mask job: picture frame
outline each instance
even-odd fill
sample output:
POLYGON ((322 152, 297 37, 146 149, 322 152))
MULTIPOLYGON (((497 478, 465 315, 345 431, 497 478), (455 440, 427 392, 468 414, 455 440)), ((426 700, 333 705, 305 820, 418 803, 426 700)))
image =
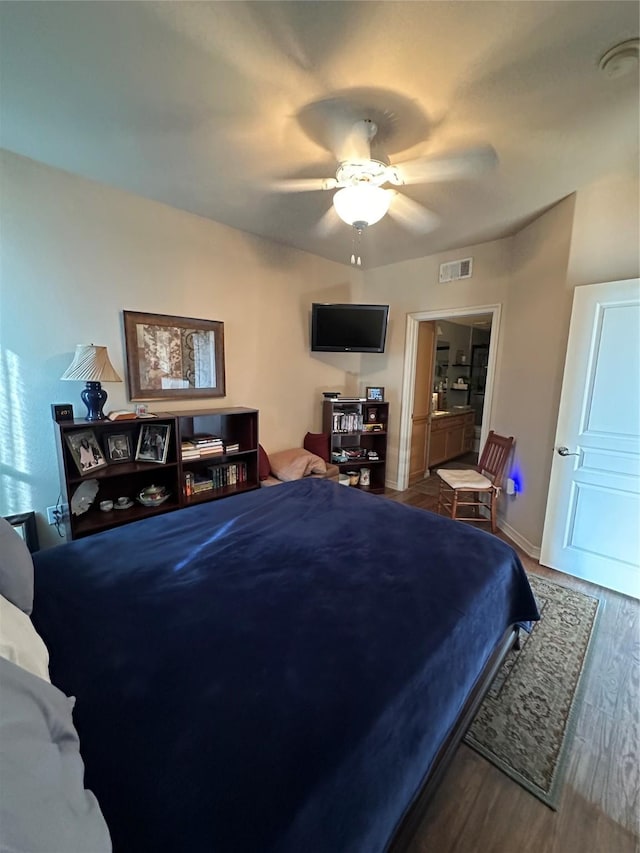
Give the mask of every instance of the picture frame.
POLYGON ((129 311, 125 310, 123 314, 129 395, 132 401, 139 401, 163 399, 193 399, 225 396, 224 322, 217 321, 129 311))
POLYGON ((81 476, 91 473, 108 465, 107 461, 92 429, 84 429, 67 432, 65 437, 70 453, 81 476))
POLYGON ((384 402, 384 387, 376 386, 367 386, 366 389, 366 397, 367 401, 380 402, 384 402))
POLYGON ((171 428, 171 424, 145 424, 140 427, 135 457, 136 461, 150 462, 164 464, 167 460, 171 428))
POLYGON ((131 437, 130 433, 114 433, 108 434, 105 438, 105 454, 107 459, 110 464, 116 464, 133 461, 133 453, 131 437))

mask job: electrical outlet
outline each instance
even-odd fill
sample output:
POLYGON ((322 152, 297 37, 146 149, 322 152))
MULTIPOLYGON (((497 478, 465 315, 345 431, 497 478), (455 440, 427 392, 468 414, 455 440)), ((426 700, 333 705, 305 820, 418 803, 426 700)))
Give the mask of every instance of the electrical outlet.
POLYGON ((68 513, 68 504, 61 504, 59 505, 47 507, 47 519, 49 525, 54 525, 57 523, 62 522, 68 513))

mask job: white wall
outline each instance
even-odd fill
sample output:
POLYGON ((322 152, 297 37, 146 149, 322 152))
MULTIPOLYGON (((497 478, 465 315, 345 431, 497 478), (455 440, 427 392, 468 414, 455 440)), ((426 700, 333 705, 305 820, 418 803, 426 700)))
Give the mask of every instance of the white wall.
POLYGON ((503 318, 502 351, 497 373, 491 427, 499 433, 515 436, 515 448, 512 470, 520 484, 521 492, 512 498, 504 496, 501 508, 505 530, 516 535, 529 553, 537 553, 541 542, 554 439, 573 291, 566 283, 575 197, 571 196, 558 204, 512 238, 512 272, 509 294, 503 318))
POLYGON ((634 278, 638 278, 640 267, 640 178, 638 161, 634 159, 623 169, 623 164, 591 185, 582 189, 577 193, 568 272, 568 281, 573 286, 634 278))
POLYGON ((445 314, 453 308, 505 304, 507 297, 510 278, 510 239, 505 239, 378 268, 366 272, 363 288, 363 301, 390 304, 390 325, 385 354, 363 356, 361 386, 378 385, 385 387, 385 395, 390 404, 390 431, 388 448, 387 481, 391 487, 397 482, 399 458, 399 436, 406 326, 407 314, 442 309, 445 314), (442 262, 473 256, 473 278, 439 285, 439 267, 442 262))
MULTIPOLYGON (((55 505, 59 490, 50 402, 72 402, 79 416, 85 411, 79 397, 82 384, 59 381, 77 342, 107 344, 115 368, 125 377, 121 309, 224 320, 228 396, 210 400, 211 406, 244 405, 260 408, 261 441, 270 451, 299 443, 306 430, 320 430, 320 392, 327 389, 355 393, 370 385, 383 385, 391 405, 388 471, 389 485, 396 481, 406 322, 408 313, 502 304, 503 312, 498 337, 498 364, 490 425, 515 437, 524 493, 503 502, 505 528, 532 552, 540 545, 573 286, 580 284, 638 276, 638 165, 608 175, 550 210, 516 236, 367 271, 363 273, 53 169, 6 152, 0 152, 0 420, 0 515, 55 505), (385 354, 311 354, 308 340, 308 317, 311 301, 352 301, 390 303, 389 333, 385 354), (467 256, 474 256, 473 279, 439 285, 439 263, 467 256)), ((129 408, 125 385, 110 384, 108 408, 129 408)), ((40 516, 39 528, 48 543, 55 542, 40 516)), ((193 408, 186 402, 170 408, 193 408)))
MULTIPOLYGON (((170 402, 172 410, 208 406, 243 405, 260 409, 260 440, 269 451, 300 444, 306 430, 320 430, 322 390, 352 392, 360 367, 359 356, 309 352, 308 319, 312 301, 350 301, 358 298, 362 273, 302 252, 288 249, 213 222, 55 170, 7 152, 0 152, 1 197, 0 206, 0 511, 2 515, 33 510, 41 514, 58 500, 59 484, 50 403, 71 402, 78 418, 87 412, 79 397, 84 383, 59 381, 78 343, 106 344, 116 371, 126 378, 122 309, 220 320, 225 323, 227 397, 193 402, 170 402)), ((126 383, 104 385, 109 397, 106 408, 130 408, 126 383)), ((39 532, 46 545, 60 541, 39 515, 39 532)))
POLYGON ((498 357, 493 399, 489 419, 490 427, 517 439, 513 467, 520 480, 523 491, 515 497, 503 497, 500 522, 508 534, 532 555, 538 554, 541 540, 574 286, 589 283, 639 276, 638 167, 635 161, 564 199, 511 238, 366 271, 363 291, 368 302, 389 302, 394 325, 384 357, 370 356, 363 358, 362 385, 379 384, 387 387, 387 398, 392 402, 388 478, 389 485, 394 485, 397 476, 400 400, 405 339, 403 321, 408 313, 470 307, 500 303, 503 309, 500 329, 494 330, 498 335, 498 357), (474 258, 473 279, 438 285, 439 263, 470 256, 474 258))

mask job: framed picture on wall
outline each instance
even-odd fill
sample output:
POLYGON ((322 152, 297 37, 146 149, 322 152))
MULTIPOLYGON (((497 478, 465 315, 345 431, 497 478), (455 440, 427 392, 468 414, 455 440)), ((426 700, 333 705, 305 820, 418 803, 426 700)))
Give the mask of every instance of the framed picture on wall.
POLYGON ((384 401, 384 387, 376 386, 366 387, 366 397, 367 401, 382 402, 384 401))
POLYGON ((203 320, 173 316, 126 311, 123 311, 130 400, 135 401, 166 399, 195 399, 205 397, 225 396, 224 325, 221 321, 203 320))

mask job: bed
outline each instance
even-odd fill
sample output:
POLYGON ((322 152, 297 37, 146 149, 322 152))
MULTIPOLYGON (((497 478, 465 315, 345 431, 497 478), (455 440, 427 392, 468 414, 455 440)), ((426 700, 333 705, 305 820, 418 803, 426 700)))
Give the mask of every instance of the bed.
POLYGON ((97 796, 117 853, 199 853, 372 853, 401 847, 419 796, 462 734, 461 725, 514 636, 514 627, 539 618, 524 571, 514 551, 495 536, 434 514, 323 480, 306 479, 147 519, 36 554, 33 623, 49 649, 51 682, 76 701, 74 712, 85 768, 85 785, 97 796))

